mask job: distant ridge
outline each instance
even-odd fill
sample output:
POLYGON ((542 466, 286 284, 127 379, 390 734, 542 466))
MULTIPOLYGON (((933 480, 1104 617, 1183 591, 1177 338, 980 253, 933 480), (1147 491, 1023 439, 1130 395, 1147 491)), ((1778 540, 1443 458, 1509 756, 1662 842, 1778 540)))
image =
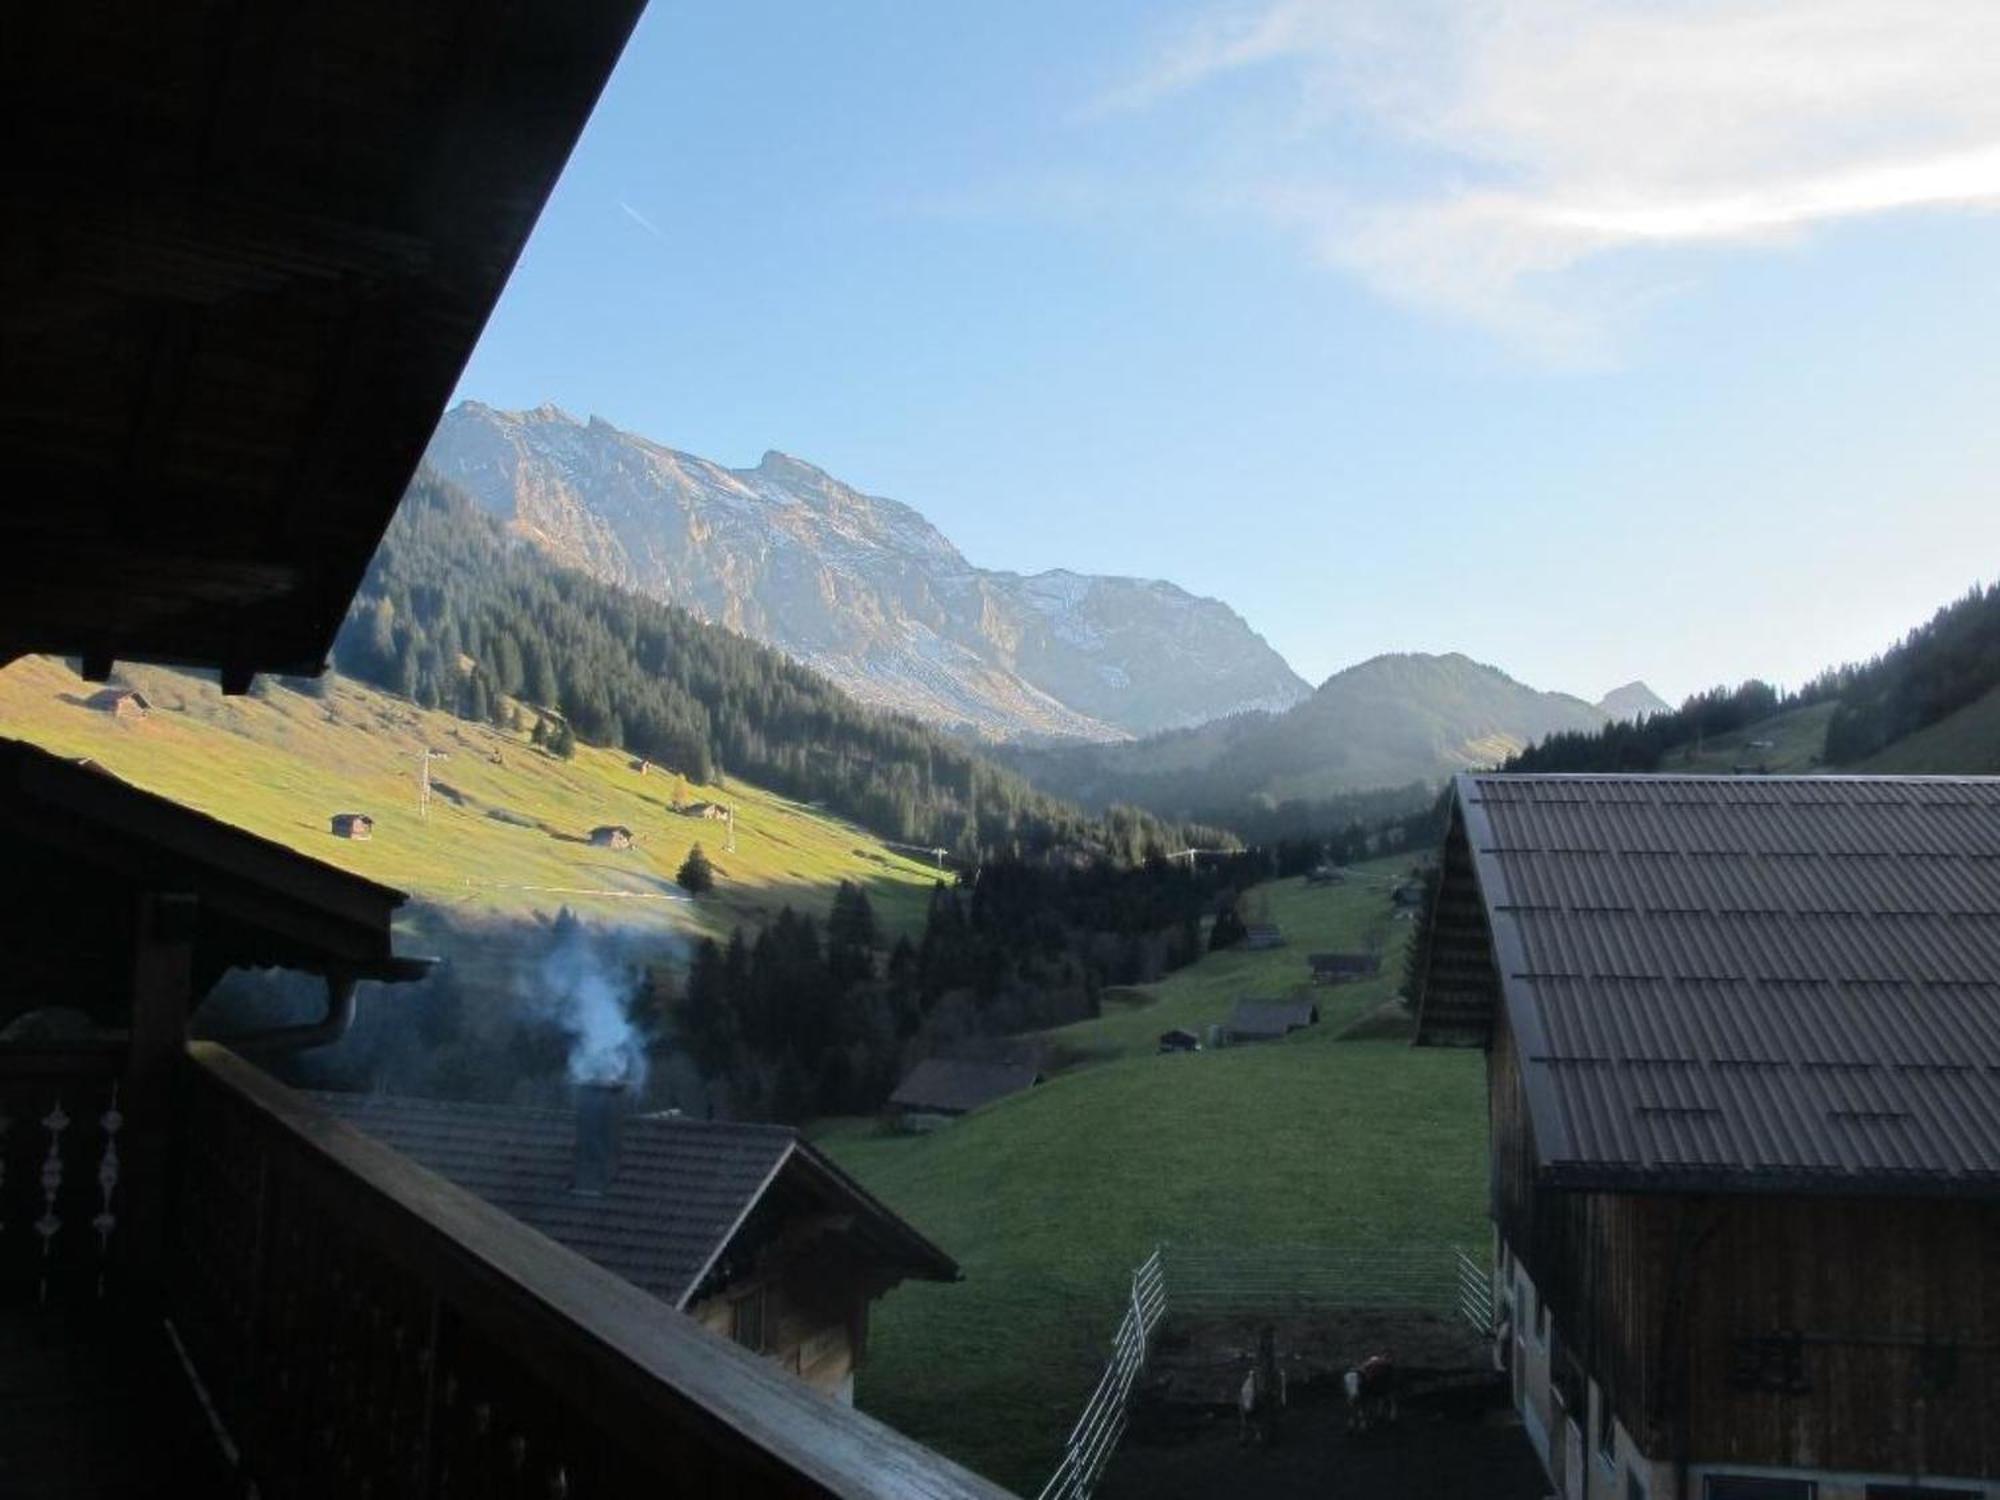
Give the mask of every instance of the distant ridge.
POLYGON ((1334 674, 1307 700, 1280 714, 1253 714, 1128 744, 1011 751, 1007 759, 1042 788, 1096 807, 1124 801, 1153 810, 1201 808, 1209 820, 1225 822, 1245 807, 1436 783, 1458 770, 1497 765, 1528 744, 1558 732, 1597 729, 1606 722, 1605 710, 1570 695, 1537 690, 1460 653, 1381 655, 1334 674))
POLYGON ((1119 739, 1250 711, 1285 709, 1307 697, 1308 685, 1228 606, 1161 581, 1052 571, 1027 576, 975 568, 917 510, 899 502, 864 494, 805 461, 773 450, 753 469, 732 469, 550 405, 511 413, 468 401, 447 414, 432 442, 427 462, 515 531, 559 561, 626 588, 675 604, 781 650, 834 680, 858 699, 987 738, 1119 739))
POLYGON ((1642 681, 1635 680, 1613 690, 1600 699, 1596 706, 1609 720, 1639 721, 1656 714, 1670 712, 1671 706, 1642 681))

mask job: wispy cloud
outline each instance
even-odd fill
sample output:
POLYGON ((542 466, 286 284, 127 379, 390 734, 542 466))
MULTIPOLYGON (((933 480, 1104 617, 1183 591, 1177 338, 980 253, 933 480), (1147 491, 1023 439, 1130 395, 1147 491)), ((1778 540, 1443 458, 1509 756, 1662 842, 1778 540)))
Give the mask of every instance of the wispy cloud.
POLYGON ((667 235, 647 217, 631 204, 621 199, 617 201, 619 209, 631 220, 649 234, 663 243, 669 243, 667 235))
POLYGON ((1231 112, 1231 129, 1256 143, 1237 182, 1219 190, 1301 231, 1321 257, 1402 301, 1476 321, 1559 357, 1587 357, 1645 286, 1598 275, 1622 250, 1766 245, 1803 236, 1835 221, 1925 209, 2000 206, 2000 5, 1974 0, 1267 0, 1202 16, 1097 103, 1100 113, 1166 110, 1195 102, 1231 112))

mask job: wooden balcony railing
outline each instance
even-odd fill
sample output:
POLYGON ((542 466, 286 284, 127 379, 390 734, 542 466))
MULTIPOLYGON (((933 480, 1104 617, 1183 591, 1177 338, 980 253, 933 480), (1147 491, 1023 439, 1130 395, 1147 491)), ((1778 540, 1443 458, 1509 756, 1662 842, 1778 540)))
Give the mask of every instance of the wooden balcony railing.
POLYGON ((666 1497, 813 1496, 1001 1500, 1005 1492, 666 1309, 647 1294, 371 1140, 221 1048, 195 1043, 180 1073, 166 1251, 166 1310, 235 1448, 244 1480, 264 1500, 292 1497, 666 1497))

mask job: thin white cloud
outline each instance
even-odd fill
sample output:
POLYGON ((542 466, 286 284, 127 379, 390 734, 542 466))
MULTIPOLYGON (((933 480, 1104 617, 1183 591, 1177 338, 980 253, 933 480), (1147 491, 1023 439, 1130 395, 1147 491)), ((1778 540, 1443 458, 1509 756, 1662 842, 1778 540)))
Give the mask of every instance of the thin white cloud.
POLYGON ((617 206, 631 220, 649 234, 663 243, 670 243, 666 234, 655 224, 635 207, 621 199, 617 206))
POLYGON ((1098 102, 1105 113, 1194 106, 1220 109, 1242 148, 1226 194, 1302 231, 1320 256, 1401 301, 1479 322, 1560 357, 1587 357, 1646 287, 1599 275, 1622 250, 1753 245, 1798 237, 1835 221, 1917 210, 2000 205, 2000 4, 1982 0, 1267 0, 1210 14, 1162 46, 1149 64, 1098 102))

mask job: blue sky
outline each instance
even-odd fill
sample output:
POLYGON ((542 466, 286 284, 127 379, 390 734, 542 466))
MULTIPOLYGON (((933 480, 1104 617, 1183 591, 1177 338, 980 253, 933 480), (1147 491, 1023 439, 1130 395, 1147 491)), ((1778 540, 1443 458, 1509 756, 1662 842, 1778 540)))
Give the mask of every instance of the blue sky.
POLYGON ((2000 566, 2000 9, 1953 0, 1246 0, 1234 3, 652 3, 462 381, 461 394, 511 408, 552 401, 732 465, 777 447, 923 510, 978 565, 1159 575, 1230 602, 1312 681, 1381 650, 1463 650, 1538 685, 1594 695, 1636 675, 1670 696, 1753 673, 1795 682, 1826 663, 1870 653, 2000 566))

